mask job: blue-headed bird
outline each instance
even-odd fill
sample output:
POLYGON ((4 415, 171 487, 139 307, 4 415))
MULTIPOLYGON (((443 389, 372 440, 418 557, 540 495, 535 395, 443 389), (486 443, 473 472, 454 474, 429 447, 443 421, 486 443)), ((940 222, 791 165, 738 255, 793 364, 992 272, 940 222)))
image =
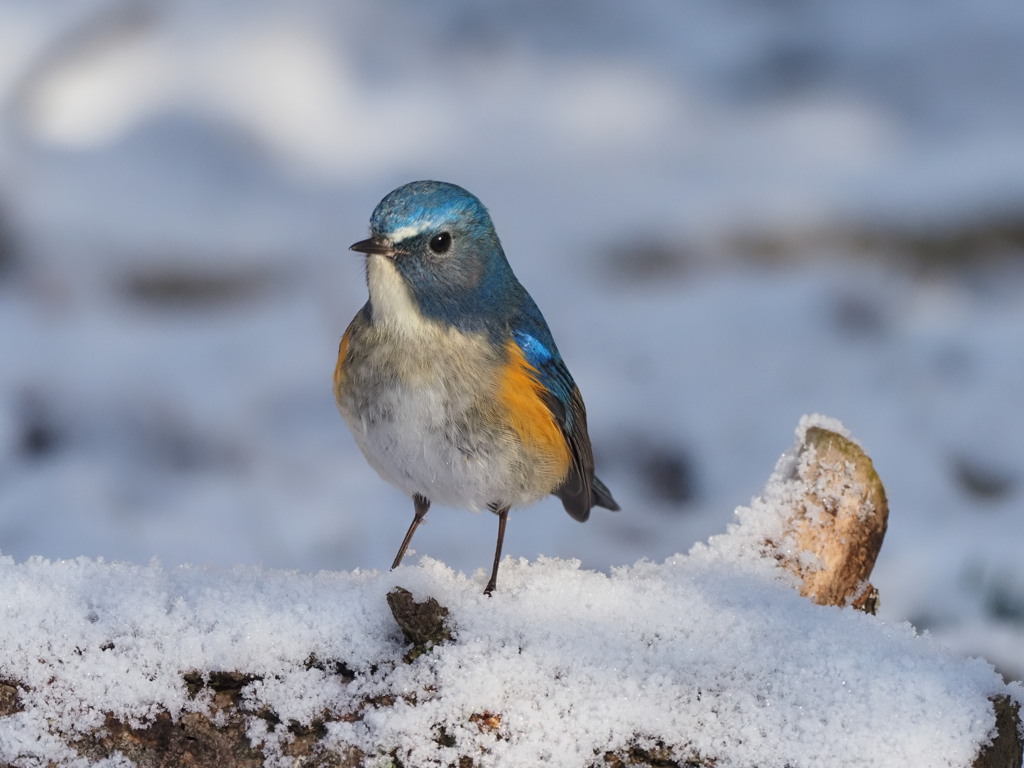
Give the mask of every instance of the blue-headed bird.
POLYGON ((370 237, 350 247, 365 256, 369 300, 355 316, 341 339, 334 377, 334 392, 339 410, 366 459, 382 478, 413 498, 414 516, 391 568, 397 567, 432 502, 478 511, 487 508, 498 515, 499 527, 492 571, 484 593, 495 589, 508 512, 554 493, 574 520, 586 521, 593 506, 620 509, 605 485, 596 477, 584 403, 538 307, 510 268, 487 210, 475 196, 454 184, 421 180, 400 187, 386 195, 371 214, 370 237))

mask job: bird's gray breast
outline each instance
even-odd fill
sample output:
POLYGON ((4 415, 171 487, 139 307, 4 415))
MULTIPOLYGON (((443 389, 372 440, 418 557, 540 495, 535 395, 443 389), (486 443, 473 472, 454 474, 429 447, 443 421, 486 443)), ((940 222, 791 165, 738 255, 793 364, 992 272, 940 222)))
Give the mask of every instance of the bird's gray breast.
POLYGON ((437 503, 479 510, 493 503, 522 503, 518 468, 522 463, 519 446, 513 438, 497 403, 496 390, 500 359, 485 338, 425 322, 413 339, 389 325, 367 325, 352 334, 349 342, 344 385, 339 392, 339 407, 366 459, 383 478, 409 495, 419 494, 437 503))

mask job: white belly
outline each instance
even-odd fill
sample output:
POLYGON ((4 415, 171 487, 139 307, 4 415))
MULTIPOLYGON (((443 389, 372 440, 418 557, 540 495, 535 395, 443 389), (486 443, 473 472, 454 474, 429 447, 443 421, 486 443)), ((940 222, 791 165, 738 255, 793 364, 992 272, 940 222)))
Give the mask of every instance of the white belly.
POLYGON ((522 502, 516 496, 509 470, 509 456, 504 456, 493 436, 481 433, 471 434, 464 425, 466 416, 443 389, 395 387, 378 393, 369 410, 364 412, 357 422, 347 419, 356 441, 367 460, 382 478, 409 495, 418 494, 433 502, 478 511, 490 504, 522 502))

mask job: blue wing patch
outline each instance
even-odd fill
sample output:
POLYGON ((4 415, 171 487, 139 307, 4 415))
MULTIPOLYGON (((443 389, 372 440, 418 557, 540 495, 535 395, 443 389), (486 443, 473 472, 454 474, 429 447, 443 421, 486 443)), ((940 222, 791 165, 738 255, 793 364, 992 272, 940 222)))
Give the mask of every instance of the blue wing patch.
POLYGON ((557 403, 552 409, 564 432, 572 433, 574 419, 570 406, 576 386, 568 370, 554 346, 549 347, 537 338, 524 331, 518 330, 513 332, 513 339, 522 351, 527 362, 536 369, 540 382, 557 403))

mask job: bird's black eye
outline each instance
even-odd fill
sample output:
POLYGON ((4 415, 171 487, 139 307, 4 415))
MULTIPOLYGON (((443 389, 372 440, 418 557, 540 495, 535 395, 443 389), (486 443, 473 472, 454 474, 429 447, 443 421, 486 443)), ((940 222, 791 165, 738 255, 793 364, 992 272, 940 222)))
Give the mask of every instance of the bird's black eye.
POLYGON ((446 231, 444 231, 433 237, 429 242, 429 247, 434 253, 441 254, 446 253, 450 248, 452 239, 450 233, 446 231))

